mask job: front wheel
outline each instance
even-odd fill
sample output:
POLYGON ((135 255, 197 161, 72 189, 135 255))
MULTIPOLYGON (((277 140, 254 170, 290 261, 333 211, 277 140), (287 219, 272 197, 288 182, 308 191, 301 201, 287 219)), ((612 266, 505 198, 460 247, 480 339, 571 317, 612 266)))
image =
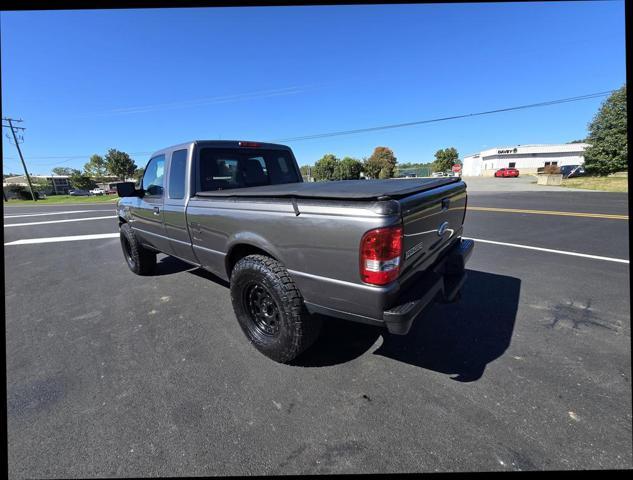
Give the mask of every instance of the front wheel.
POLYGON ((150 275, 154 272, 156 265, 156 253, 152 252, 141 246, 132 229, 127 223, 123 223, 120 228, 120 239, 123 252, 126 262, 131 271, 138 275, 150 275))
POLYGON ((318 317, 312 316, 306 311, 301 294, 283 265, 274 259, 263 255, 250 255, 237 262, 231 274, 230 287, 232 304, 240 326, 251 343, 262 353, 273 360, 282 363, 289 363, 314 343, 320 331, 322 320, 318 317))

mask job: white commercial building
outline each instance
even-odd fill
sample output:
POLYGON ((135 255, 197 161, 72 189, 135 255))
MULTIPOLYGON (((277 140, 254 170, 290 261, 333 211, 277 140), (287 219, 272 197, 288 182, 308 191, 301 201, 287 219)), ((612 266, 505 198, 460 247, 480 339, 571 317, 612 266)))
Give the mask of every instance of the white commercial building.
POLYGON ((463 157, 462 176, 492 176, 499 168, 517 168, 520 173, 537 173, 537 169, 550 165, 562 166, 567 165, 579 165, 584 164, 584 150, 591 145, 585 143, 571 143, 567 144, 545 144, 519 145, 508 147, 502 147, 490 149, 463 157))

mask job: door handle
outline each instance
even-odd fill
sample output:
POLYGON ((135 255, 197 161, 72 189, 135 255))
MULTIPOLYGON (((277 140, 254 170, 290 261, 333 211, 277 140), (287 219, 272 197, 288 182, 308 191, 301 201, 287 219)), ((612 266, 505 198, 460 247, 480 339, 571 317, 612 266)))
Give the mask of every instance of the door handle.
POLYGON ((160 214, 160 210, 159 207, 155 206, 154 208, 153 206, 153 213, 154 215, 158 215, 160 214))

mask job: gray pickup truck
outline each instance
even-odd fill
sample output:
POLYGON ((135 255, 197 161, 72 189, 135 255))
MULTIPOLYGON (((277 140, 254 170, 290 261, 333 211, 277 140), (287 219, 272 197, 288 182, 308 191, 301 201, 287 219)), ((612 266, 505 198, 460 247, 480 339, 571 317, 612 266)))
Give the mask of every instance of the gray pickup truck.
POLYGON ((259 351, 278 362, 290 362, 314 342, 319 332, 323 315, 385 327, 392 334, 406 335, 413 321, 425 306, 436 300, 456 301, 465 278, 465 266, 475 243, 461 238, 467 203, 466 185, 459 177, 433 178, 304 182, 290 147, 275 144, 243 141, 194 141, 157 151, 148 162, 139 187, 131 182, 119 183, 117 209, 122 249, 129 268, 138 275, 150 275, 155 269, 157 252, 171 255, 229 281, 233 308, 242 330, 259 351))

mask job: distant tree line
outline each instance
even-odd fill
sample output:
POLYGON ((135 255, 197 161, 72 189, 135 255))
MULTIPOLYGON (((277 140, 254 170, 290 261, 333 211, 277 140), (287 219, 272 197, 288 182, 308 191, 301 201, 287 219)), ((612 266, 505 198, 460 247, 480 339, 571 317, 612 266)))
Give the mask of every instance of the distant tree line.
POLYGON ((52 169, 52 173, 56 175, 65 175, 69 176, 69 182, 72 188, 81 189, 91 189, 96 187, 97 182, 102 182, 106 180, 108 176, 114 176, 121 181, 131 178, 138 180, 142 177, 143 172, 143 168, 138 168, 133 159, 125 152, 120 151, 116 149, 109 149, 105 156, 93 154, 83 168, 83 171, 78 169, 63 167, 57 167, 52 169))
POLYGON ((416 169, 421 170, 428 169, 434 171, 448 171, 456 164, 460 164, 457 151, 454 147, 438 150, 435 154, 435 161, 424 163, 406 163, 398 164, 394 151, 387 147, 377 146, 369 157, 365 157, 361 160, 347 156, 341 159, 330 153, 326 154, 312 166, 303 165, 300 172, 306 177, 309 173, 318 181, 335 180, 348 180, 359 179, 362 173, 365 178, 374 179, 385 179, 400 175, 403 171, 416 169))
POLYGON ((394 176, 397 162, 397 159, 391 149, 387 147, 380 146, 375 148, 372 154, 368 158, 359 159, 347 156, 341 159, 330 153, 326 154, 320 159, 316 161, 314 166, 305 166, 301 167, 302 174, 306 176, 309 170, 316 181, 334 180, 348 180, 359 179, 362 172, 366 178, 390 178, 394 176))

